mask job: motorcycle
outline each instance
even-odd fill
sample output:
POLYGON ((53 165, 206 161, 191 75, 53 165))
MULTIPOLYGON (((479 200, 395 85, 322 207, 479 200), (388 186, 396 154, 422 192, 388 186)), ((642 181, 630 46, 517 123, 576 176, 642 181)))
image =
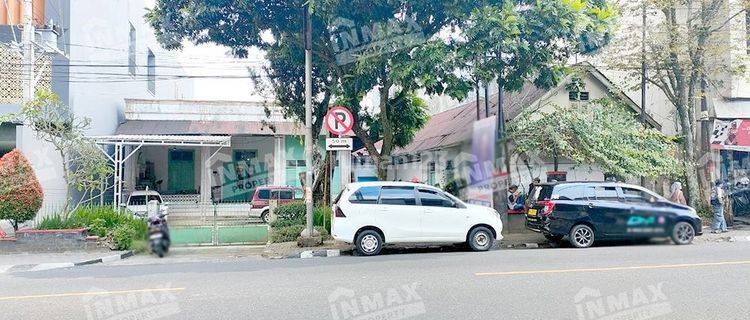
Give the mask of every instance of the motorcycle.
POLYGON ((159 257, 163 257, 169 250, 170 244, 169 230, 165 214, 160 213, 157 215, 148 218, 149 232, 149 243, 151 251, 159 257))

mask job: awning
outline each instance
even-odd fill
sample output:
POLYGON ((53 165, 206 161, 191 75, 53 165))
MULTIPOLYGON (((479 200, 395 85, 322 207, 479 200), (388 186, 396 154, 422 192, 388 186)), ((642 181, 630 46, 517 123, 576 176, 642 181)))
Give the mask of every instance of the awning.
POLYGON ((716 99, 713 104, 715 117, 719 119, 750 119, 750 100, 740 99, 716 99))
POLYGON ((119 125, 115 134, 124 135, 235 135, 300 135, 304 134, 304 127, 292 122, 268 123, 257 121, 200 121, 178 120, 130 120, 119 125))
POLYGON ((181 146, 202 146, 227 147, 231 145, 231 136, 201 136, 179 135, 114 135, 112 136, 95 136, 91 137, 97 144, 108 145, 132 145, 141 146, 158 145, 181 146))

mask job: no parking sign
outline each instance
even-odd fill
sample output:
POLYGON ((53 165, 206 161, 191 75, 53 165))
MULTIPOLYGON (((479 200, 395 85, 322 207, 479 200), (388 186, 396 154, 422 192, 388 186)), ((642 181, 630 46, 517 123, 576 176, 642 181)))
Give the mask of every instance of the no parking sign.
POLYGON ((341 136, 347 133, 352 129, 353 125, 353 115, 350 110, 345 107, 341 106, 335 106, 329 110, 325 117, 326 126, 329 132, 334 135, 341 136))

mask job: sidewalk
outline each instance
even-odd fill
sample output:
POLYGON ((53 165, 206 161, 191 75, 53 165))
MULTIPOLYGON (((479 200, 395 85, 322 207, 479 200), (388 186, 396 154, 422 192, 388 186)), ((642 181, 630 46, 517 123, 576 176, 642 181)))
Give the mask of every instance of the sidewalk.
POLYGON ((125 259, 132 255, 132 251, 103 251, 94 252, 77 252, 55 253, 20 253, 0 254, 0 274, 5 273, 29 271, 37 271, 78 266, 115 261, 125 259))

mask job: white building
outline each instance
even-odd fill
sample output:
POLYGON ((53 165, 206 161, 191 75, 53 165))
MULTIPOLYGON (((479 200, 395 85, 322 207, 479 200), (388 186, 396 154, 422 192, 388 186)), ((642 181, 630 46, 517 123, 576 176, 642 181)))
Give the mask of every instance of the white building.
MULTIPOLYGON (((47 50, 37 45, 36 55, 43 57, 37 68, 42 76, 37 88, 50 88, 58 94, 76 117, 92 119, 88 134, 93 136, 113 134, 120 123, 124 121, 125 99, 173 99, 190 98, 193 83, 186 78, 175 53, 167 52, 156 42, 153 31, 144 19, 147 7, 153 5, 153 1, 141 0, 33 0, 38 44, 51 44, 47 50), (52 61, 45 68, 44 61, 52 61)), ((64 200, 66 187, 62 174, 60 157, 51 147, 39 141, 31 129, 21 126, 14 127, 4 123, 0 129, 0 152, 6 152, 15 147, 21 150, 31 162, 42 185, 45 194, 44 205, 58 205, 64 200)), ((21 40, 21 32, 18 26, 19 19, 0 19, 0 52, 8 60, 16 64, 5 64, 2 68, 18 69, 3 71, 3 79, 0 83, 0 113, 16 112, 22 100, 19 91, 23 75, 18 44, 21 40)), ((6 17, 17 17, 19 12, 10 7, 0 7, 0 13, 6 17)), ((11 5, 21 0, 7 0, 11 5)))

